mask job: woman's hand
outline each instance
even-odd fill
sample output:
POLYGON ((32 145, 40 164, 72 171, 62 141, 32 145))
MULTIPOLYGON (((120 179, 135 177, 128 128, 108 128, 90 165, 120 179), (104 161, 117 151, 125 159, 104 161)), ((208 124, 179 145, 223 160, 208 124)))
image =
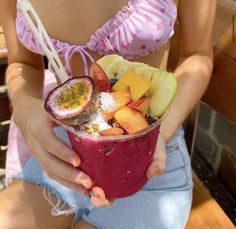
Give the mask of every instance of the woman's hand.
MULTIPOLYGON (((146 177, 151 178, 155 176, 163 174, 165 170, 166 164, 166 142, 160 132, 158 139, 156 150, 154 154, 153 162, 151 164, 148 168, 146 173, 146 177)), ((94 206, 98 207, 102 207, 111 205, 115 200, 112 200, 106 199, 104 191, 101 188, 94 186, 91 191, 91 202, 94 206)))
POLYGON ((96 207, 102 207, 110 204, 114 201, 105 199, 105 194, 103 190, 96 186, 92 187, 93 183, 90 177, 76 167, 78 167, 80 163, 80 157, 70 148, 55 136, 53 129, 56 125, 53 119, 43 108, 43 102, 44 101, 30 97, 27 98, 18 100, 14 107, 13 115, 17 125, 20 129, 32 154, 36 157, 44 171, 45 171, 50 178, 67 187, 86 195, 87 195, 91 189, 91 203, 96 207))
POLYGON ((96 207, 105 207, 110 205, 116 200, 112 199, 106 199, 105 192, 100 187, 96 186, 94 186, 91 191, 91 201, 92 205, 94 205, 96 207))
POLYGON ((149 179, 155 176, 163 174, 165 170, 166 166, 166 142, 161 133, 160 133, 158 137, 158 139, 155 154, 154 152, 154 157, 152 162, 148 168, 146 174, 146 175, 149 179))
MULTIPOLYGON (((83 172, 74 167, 79 167, 80 161, 79 156, 65 144, 55 136, 53 129, 56 125, 52 117, 43 109, 43 101, 31 97, 26 100, 19 102, 15 105, 13 114, 17 125, 20 129, 32 153, 37 159, 44 170, 50 178, 67 187, 86 195, 91 191, 91 203, 96 207, 104 207, 111 204, 115 201, 113 200, 106 199, 105 193, 100 187, 94 186, 90 177, 83 172)), ((166 146, 165 141, 161 134, 159 134, 156 151, 154 154, 154 159, 147 171, 147 177, 150 178, 156 175, 159 175, 163 173, 165 169, 166 151, 166 146)))
POLYGON ((74 167, 78 167, 80 163, 80 159, 78 155, 70 148, 55 136, 53 129, 55 125, 54 121, 48 113, 44 110, 43 105, 43 101, 41 100, 30 97, 24 98, 25 99, 20 98, 14 107, 13 115, 17 125, 20 129, 32 153, 37 159, 42 167, 49 177, 60 183, 65 186, 81 193, 85 195, 88 194, 88 190, 92 187, 93 183, 89 176, 84 173, 76 168, 74 167))

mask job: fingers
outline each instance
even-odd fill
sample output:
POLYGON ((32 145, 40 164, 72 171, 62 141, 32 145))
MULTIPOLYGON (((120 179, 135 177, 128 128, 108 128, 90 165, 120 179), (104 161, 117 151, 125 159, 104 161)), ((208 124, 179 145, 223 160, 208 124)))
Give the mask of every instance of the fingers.
POLYGON ((47 174, 50 178, 67 187, 68 188, 69 188, 81 193, 83 195, 88 195, 89 191, 82 186, 68 181, 60 177, 53 174, 49 174, 51 173, 47 174))
POLYGON ((71 164, 75 167, 78 167, 80 163, 80 159, 78 155, 69 147, 66 144, 56 137, 54 133, 50 127, 46 127, 45 126, 44 131, 43 135, 42 132, 38 131, 35 134, 39 144, 48 152, 49 152, 62 160, 71 164))
POLYGON ((103 207, 111 205, 115 200, 110 200, 106 199, 104 191, 99 187, 95 186, 92 188, 91 195, 92 193, 91 198, 91 203, 96 207, 103 207))
POLYGON ((163 174, 165 170, 166 164, 166 144, 164 139, 161 134, 160 134, 158 138, 157 146, 154 154, 153 161, 150 166, 149 166, 147 170, 146 175, 149 179, 155 176, 163 174))
POLYGON ((57 158, 53 155, 45 155, 48 153, 45 153, 44 157, 43 168, 47 174, 52 174, 57 176, 67 181, 75 184, 82 185, 84 188, 89 189, 92 187, 93 183, 93 182, 90 177, 80 170, 76 168, 73 168, 73 167, 57 158), (45 160, 46 158, 46 162, 45 160))
POLYGON ((53 131, 53 126, 55 126, 55 123, 49 115, 45 111, 43 108, 43 103, 41 100, 34 99, 27 102, 31 102, 31 105, 27 104, 28 103, 23 104, 25 109, 20 109, 19 111, 24 111, 25 114, 19 113, 19 120, 23 120, 20 122, 21 130, 28 145, 32 153, 37 159, 45 172, 52 178, 63 184, 68 187, 74 188, 80 190, 84 193, 86 189, 90 189, 93 184, 91 178, 81 171, 74 167, 79 166, 80 162, 79 156, 71 149, 64 143, 56 137, 53 131), (69 165, 71 164, 74 166, 69 165))

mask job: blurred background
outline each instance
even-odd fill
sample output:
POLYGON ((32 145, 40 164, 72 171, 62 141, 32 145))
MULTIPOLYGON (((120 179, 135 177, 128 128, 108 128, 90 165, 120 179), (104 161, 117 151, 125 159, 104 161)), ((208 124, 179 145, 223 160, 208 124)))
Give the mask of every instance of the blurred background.
MULTIPOLYGON (((221 217, 228 217, 235 226, 236 224, 236 120, 233 118, 236 114, 236 0, 217 0, 217 12, 213 36, 215 59, 215 64, 213 74, 214 82, 210 83, 210 88, 213 84, 211 93, 204 96, 203 100, 193 112, 190 116, 190 122, 186 126, 186 137, 191 155, 193 169, 201 181, 201 185, 209 191, 211 198, 217 201, 221 209, 225 212, 226 216, 221 217), (221 99, 217 101, 213 100, 215 94, 219 94, 221 99), (224 82, 227 81, 231 85, 230 89, 224 82), (214 109, 208 105, 213 103, 214 109), (230 96, 225 96, 227 90, 230 96), (226 107, 231 107, 229 113, 226 107), (224 81, 217 80, 219 77, 224 81), (190 133, 188 132, 189 128, 190 123, 190 133), (213 90, 217 87, 217 91, 213 90), (230 116, 232 112, 233 116, 230 116)), ((2 27, 0 17, 0 190, 4 189, 5 160, 7 145, 7 135, 9 126, 11 111, 4 79, 7 66, 7 51, 4 38, 4 32, 2 27)), ((174 70, 179 56, 178 50, 180 33, 180 28, 177 21, 176 26, 176 31, 171 43, 169 66, 169 70, 174 70)), ((202 227, 187 226, 189 228, 229 228, 219 226, 207 227, 202 224, 202 227)), ((199 192, 203 193, 202 188, 199 192)))
MULTIPOLYGON (((216 17, 213 35, 214 53, 214 68, 211 82, 206 93, 203 97, 202 101, 190 116, 190 136, 187 135, 189 120, 187 120, 186 138, 192 158, 192 165, 193 169, 210 192, 230 218, 236 226, 236 121, 235 117, 236 113, 236 0, 217 0, 217 8, 216 17)), ((176 22, 176 31, 171 44, 169 64, 169 69, 174 71, 179 55, 178 51, 180 32, 181 29, 176 22)))

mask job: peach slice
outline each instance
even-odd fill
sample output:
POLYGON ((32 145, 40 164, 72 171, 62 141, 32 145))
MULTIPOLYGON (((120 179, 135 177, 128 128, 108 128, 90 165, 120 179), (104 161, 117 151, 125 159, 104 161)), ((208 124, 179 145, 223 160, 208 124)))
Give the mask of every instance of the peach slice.
POLYGON ((141 75, 138 74, 132 71, 129 70, 125 72, 113 86, 112 89, 112 91, 119 91, 127 87, 131 88, 130 89, 132 100, 135 101, 141 98, 151 87, 151 82, 141 75))
POLYGON ((127 87, 123 89, 123 90, 110 93, 110 95, 114 98, 115 102, 114 106, 112 108, 104 109, 103 110, 103 116, 105 120, 109 120, 113 118, 114 116, 115 111, 119 109, 121 107, 126 105, 132 101, 130 91, 128 87, 127 87))
POLYGON ((136 101, 129 103, 127 106, 136 110, 137 110, 143 114, 143 116, 145 116, 150 106, 151 102, 152 101, 148 98, 144 98, 140 99, 136 101))
POLYGON ((148 122, 146 120, 140 112, 132 108, 125 106, 124 106, 120 108, 115 112, 114 117, 116 120, 121 126, 123 128, 130 134, 135 133, 149 126, 148 122))
POLYGON ((112 127, 114 128, 111 128, 100 131, 100 134, 103 136, 117 136, 122 135, 124 134, 124 130, 120 128, 116 127, 112 127))

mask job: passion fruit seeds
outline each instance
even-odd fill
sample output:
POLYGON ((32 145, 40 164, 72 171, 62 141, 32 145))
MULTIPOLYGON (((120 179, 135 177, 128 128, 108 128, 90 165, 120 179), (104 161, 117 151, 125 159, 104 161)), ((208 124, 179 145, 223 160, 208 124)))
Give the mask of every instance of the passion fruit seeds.
POLYGON ((96 107, 95 98, 95 87, 93 82, 91 78, 86 76, 81 77, 74 77, 67 80, 66 82, 52 90, 47 97, 45 103, 45 110, 51 114, 54 118, 64 123, 72 125, 80 125, 85 122, 89 120, 90 116, 94 111, 96 107))

